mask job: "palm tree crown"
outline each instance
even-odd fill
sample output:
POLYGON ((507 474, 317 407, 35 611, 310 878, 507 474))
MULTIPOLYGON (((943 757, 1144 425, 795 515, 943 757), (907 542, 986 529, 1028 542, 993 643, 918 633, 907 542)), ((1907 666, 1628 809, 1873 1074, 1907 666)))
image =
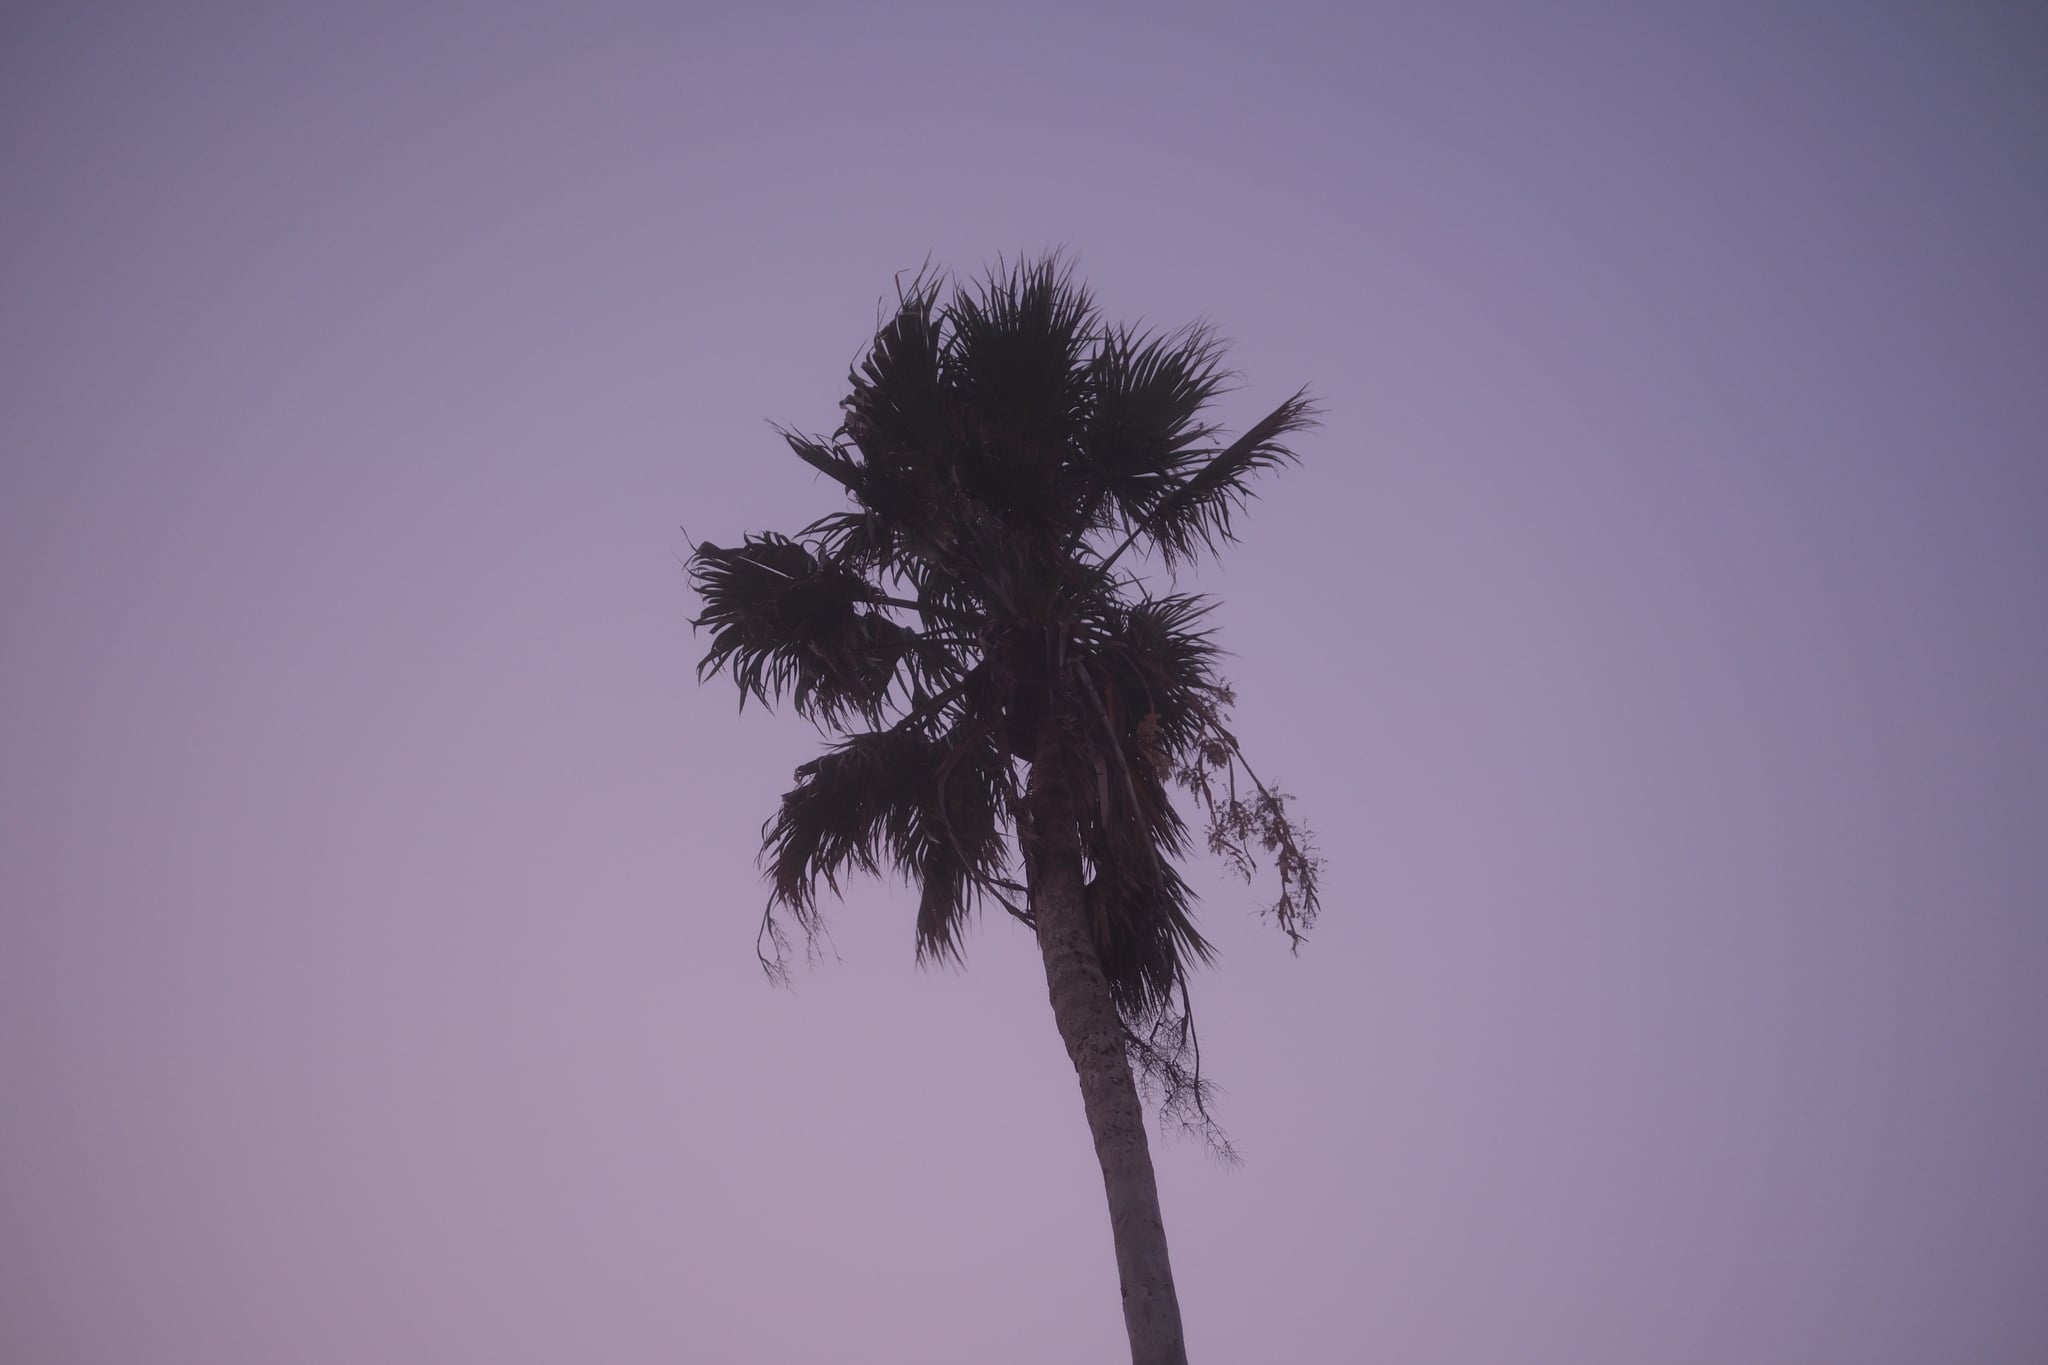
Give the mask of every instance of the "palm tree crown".
POLYGON ((1254 475, 1295 459, 1284 439, 1312 424, 1314 406, 1300 391, 1231 440, 1207 416, 1229 379, 1215 335, 1201 325, 1164 333, 1108 324, 1064 262, 1049 256, 949 290, 942 276, 919 274, 851 372, 842 425, 828 437, 781 432, 794 454, 842 487, 852 504, 791 534, 748 534, 738 546, 697 545, 688 565, 712 640, 698 673, 727 672, 746 700, 787 700, 837 740, 802 766, 763 833, 771 895, 763 923, 763 961, 778 970, 787 946, 783 916, 809 934, 820 928, 819 884, 837 893, 847 872, 900 873, 919 893, 915 941, 920 958, 958 956, 966 919, 990 902, 1031 923, 1028 857, 1034 809, 1054 809, 1081 853, 1090 932, 1134 1056, 1175 1101, 1202 1101, 1188 1069, 1187 971, 1211 952, 1192 920, 1192 892, 1177 867, 1193 839, 1169 792, 1177 783, 1206 818, 1208 847, 1246 874, 1260 858, 1276 868, 1280 885, 1269 911, 1294 942, 1316 915, 1318 860, 1280 792, 1252 776, 1232 731, 1203 597, 1151 591, 1133 564, 1177 569, 1227 544, 1254 475), (1057 804, 1035 808, 1030 791, 1057 792, 1057 804))

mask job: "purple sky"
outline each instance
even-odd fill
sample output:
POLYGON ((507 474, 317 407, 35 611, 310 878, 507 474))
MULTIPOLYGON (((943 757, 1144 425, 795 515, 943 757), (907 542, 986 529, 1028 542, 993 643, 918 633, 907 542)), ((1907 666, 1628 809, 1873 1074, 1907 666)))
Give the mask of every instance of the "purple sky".
POLYGON ((1247 377, 1233 420, 1312 382, 1330 411, 1301 468, 1268 483, 1214 587, 1253 754, 1299 795, 1331 858, 1324 925, 1301 959, 1207 866, 1204 926, 1225 952, 1195 998, 1243 1170, 1176 1140, 1157 1152, 1195 1359, 1441 1365, 2032 1365, 2048 1341, 2048 24, 2031 4, 1946 4, 1206 7, 696 7, 9 5, 0 37, 0 1354, 12 1365, 448 1365, 1115 1362, 1124 1349, 1099 1179, 1028 935, 1000 916, 979 926, 965 972, 916 970, 901 889, 863 885, 835 917, 838 956, 776 992, 754 966, 757 828, 815 737, 692 684, 683 538, 795 525, 838 504, 766 426, 831 427, 845 372, 897 270, 1068 244, 1113 316, 1216 320, 1247 377))

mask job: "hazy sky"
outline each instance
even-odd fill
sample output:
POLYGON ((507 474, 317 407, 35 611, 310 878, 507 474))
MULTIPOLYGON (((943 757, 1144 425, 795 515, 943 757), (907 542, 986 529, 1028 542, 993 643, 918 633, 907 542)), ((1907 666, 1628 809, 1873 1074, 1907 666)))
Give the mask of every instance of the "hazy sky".
POLYGON ((1329 408, 1300 468, 1268 483, 1213 588, 1253 754, 1298 795, 1330 858, 1324 924, 1299 960, 1211 868, 1203 924, 1225 953, 1195 999, 1242 1170, 1177 1140, 1156 1149, 1194 1359, 1428 1365, 2034 1365, 2048 1354, 2048 23, 2034 4, 1921 4, 1022 6, 9 5, 0 30, 0 1352, 11 1365, 447 1365, 1116 1362, 1125 1350, 1099 1177, 1028 934, 999 915, 970 939, 968 971, 918 971, 901 888, 864 885, 835 917, 837 954, 777 992, 754 963, 758 826, 817 737, 693 683, 684 538, 793 526, 840 505, 767 426, 825 428, 896 271, 1067 244, 1113 316, 1215 321, 1237 344, 1236 422, 1310 382, 1329 408))

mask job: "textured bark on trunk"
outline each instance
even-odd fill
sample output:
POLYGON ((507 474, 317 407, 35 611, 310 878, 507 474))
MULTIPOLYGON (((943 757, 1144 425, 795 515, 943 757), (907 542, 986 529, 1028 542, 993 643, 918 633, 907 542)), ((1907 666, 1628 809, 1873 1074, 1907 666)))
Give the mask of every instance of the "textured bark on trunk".
POLYGON ((1025 848, 1030 894, 1055 1022, 1076 1072, 1107 1195, 1126 1324, 1134 1365, 1186 1365, 1184 1338, 1142 1108, 1125 1051, 1124 1034, 1092 937, 1084 895, 1083 867, 1072 814, 1061 792, 1034 790, 1029 800, 1031 835, 1025 848))

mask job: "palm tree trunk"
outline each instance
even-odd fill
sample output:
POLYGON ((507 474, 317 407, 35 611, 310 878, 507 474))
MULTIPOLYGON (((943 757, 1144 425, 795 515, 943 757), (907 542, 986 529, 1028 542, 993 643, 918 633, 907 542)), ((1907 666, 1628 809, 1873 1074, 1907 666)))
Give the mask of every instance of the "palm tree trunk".
POLYGON ((1094 942, 1085 901, 1082 860, 1071 809, 1064 794, 1035 781, 1028 801, 1030 833, 1024 840, 1030 898, 1055 1021, 1078 1076, 1085 1112, 1104 1179, 1133 1365, 1186 1365, 1184 1338, 1142 1108, 1129 1065, 1123 1029, 1094 942))

